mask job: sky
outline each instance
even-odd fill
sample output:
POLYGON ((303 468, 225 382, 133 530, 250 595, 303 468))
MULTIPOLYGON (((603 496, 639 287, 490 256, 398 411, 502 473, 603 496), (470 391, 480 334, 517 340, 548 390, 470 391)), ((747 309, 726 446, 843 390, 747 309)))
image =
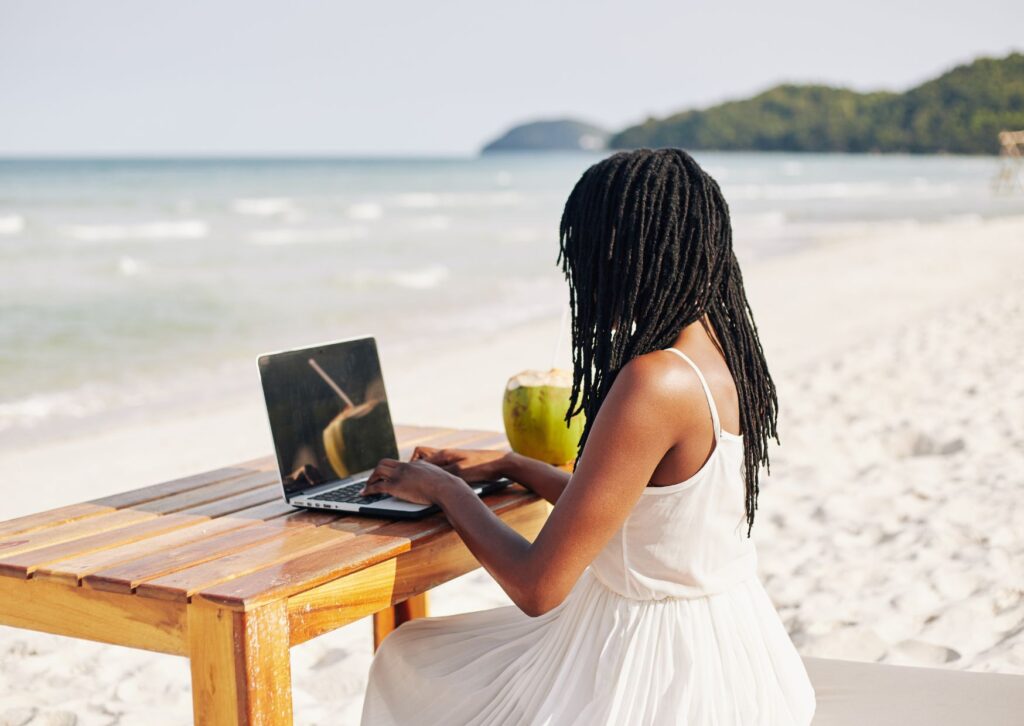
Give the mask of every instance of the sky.
POLYGON ((201 2, 118 0, 0 0, 0 155, 233 155, 237 154, 468 155, 513 124, 538 118, 577 117, 616 130, 644 118, 747 95, 782 81, 823 82, 864 90, 902 90, 980 55, 1001 56, 1024 47, 1024 4, 1018 0, 934 0, 930 4, 903 0, 777 0, 604 2, 600 0, 426 1, 205 0, 201 2))

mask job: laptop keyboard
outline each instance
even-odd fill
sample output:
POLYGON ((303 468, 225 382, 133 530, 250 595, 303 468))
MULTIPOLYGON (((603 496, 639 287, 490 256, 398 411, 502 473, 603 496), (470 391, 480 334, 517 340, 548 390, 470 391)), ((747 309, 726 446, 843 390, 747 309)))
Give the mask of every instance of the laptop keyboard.
POLYGON ((308 498, 312 500, 318 500, 334 502, 339 502, 359 504, 368 504, 376 502, 391 496, 389 494, 379 493, 366 496, 361 496, 359 492, 365 484, 365 480, 361 480, 308 498))

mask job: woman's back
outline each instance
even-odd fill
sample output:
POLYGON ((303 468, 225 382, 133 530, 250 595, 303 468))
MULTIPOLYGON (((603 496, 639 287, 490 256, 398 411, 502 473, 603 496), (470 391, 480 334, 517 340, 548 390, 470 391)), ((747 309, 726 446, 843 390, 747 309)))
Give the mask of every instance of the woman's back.
POLYGON ((752 540, 747 537, 745 524, 742 437, 723 430, 713 394, 700 368, 678 348, 666 348, 687 362, 698 378, 706 399, 714 437, 714 448, 700 470, 684 481, 669 485, 648 486, 621 528, 590 566, 601 583, 624 597, 655 600, 667 597, 698 597, 714 594, 756 575, 756 552, 752 540))

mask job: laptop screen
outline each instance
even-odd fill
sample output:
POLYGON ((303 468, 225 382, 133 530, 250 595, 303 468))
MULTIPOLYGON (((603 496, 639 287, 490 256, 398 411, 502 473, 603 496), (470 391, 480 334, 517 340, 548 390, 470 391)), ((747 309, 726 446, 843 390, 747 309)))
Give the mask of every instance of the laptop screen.
POLYGON ((288 498, 321 484, 334 482, 373 469, 382 457, 399 458, 374 337, 366 337, 327 345, 263 356, 258 361, 281 478, 288 498))

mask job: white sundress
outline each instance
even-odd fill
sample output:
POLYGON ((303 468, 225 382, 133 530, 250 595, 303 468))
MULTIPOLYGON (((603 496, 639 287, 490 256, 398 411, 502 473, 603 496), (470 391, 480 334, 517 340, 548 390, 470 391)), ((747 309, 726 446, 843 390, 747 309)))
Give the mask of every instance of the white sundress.
POLYGON ((529 617, 514 606, 408 621, 384 638, 371 666, 362 715, 362 726, 494 726, 619 726, 796 726, 810 724, 816 705, 815 694, 802 661, 758 577, 755 544, 746 537, 742 437, 722 430, 711 391, 700 369, 684 353, 672 347, 697 373, 708 400, 717 445, 696 475, 678 484, 647 488, 619 530, 588 567, 563 602, 540 617, 529 617))

